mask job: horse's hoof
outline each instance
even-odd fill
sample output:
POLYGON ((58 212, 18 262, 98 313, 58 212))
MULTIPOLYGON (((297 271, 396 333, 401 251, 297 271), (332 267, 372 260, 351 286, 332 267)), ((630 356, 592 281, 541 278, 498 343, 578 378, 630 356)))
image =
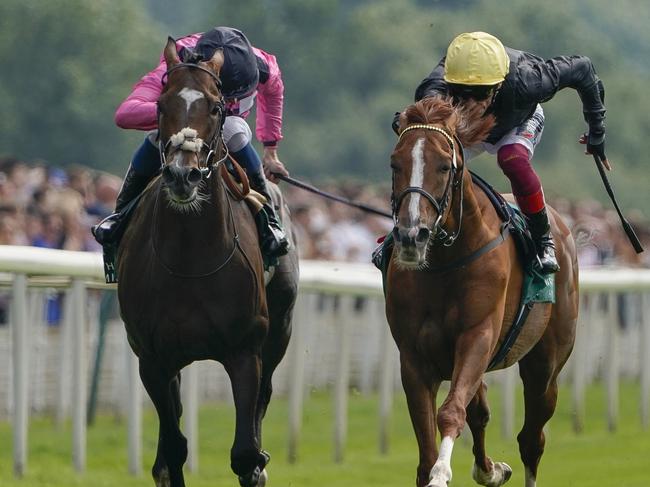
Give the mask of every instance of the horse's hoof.
POLYGON ((239 482, 241 487, 257 487, 261 475, 261 471, 259 467, 255 467, 252 472, 246 475, 238 477, 239 482))
POLYGON ((503 462, 494 462, 491 472, 485 472, 474 463, 472 471, 472 478, 480 485, 487 487, 499 487, 506 483, 510 478, 512 474, 512 470, 510 466, 503 462))
POLYGON ((257 487, 265 487, 266 484, 268 480, 268 475, 266 469, 263 469, 261 473, 258 480, 257 487))

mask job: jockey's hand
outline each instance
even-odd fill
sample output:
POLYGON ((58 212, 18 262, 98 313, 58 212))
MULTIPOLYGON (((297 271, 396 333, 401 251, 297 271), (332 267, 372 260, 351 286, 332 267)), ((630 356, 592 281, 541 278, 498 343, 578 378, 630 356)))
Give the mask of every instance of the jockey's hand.
POLYGON ((263 160, 263 165, 266 178, 274 183, 278 183, 278 179, 273 173, 277 173, 285 176, 289 176, 289 172, 284 165, 279 159, 277 153, 277 147, 264 147, 263 160))
POLYGON ((612 168, 604 152, 604 146, 605 136, 604 132, 597 134, 591 133, 587 134, 583 134, 579 139, 579 143, 587 146, 584 154, 590 155, 594 154, 598 156, 603 163, 604 167, 610 172, 612 168))

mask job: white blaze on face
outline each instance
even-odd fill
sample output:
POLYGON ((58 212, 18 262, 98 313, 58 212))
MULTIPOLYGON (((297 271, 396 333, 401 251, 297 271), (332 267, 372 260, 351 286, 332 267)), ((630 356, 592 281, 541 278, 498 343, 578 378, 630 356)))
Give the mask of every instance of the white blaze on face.
MULTIPOLYGON (((424 176, 424 138, 419 138, 413 147, 411 154, 412 156, 412 168, 411 179, 409 185, 411 187, 422 188, 424 176)), ((409 204, 409 214, 412 224, 416 224, 419 220, 419 205, 421 195, 418 193, 411 193, 409 204)))
POLYGON ((171 165, 176 165, 174 166, 182 167, 183 156, 183 152, 182 151, 178 151, 174 153, 171 163, 171 165))
POLYGON ((186 88, 184 88, 177 94, 186 101, 186 109, 188 113, 193 102, 199 99, 204 98, 205 95, 201 92, 197 90, 186 88))

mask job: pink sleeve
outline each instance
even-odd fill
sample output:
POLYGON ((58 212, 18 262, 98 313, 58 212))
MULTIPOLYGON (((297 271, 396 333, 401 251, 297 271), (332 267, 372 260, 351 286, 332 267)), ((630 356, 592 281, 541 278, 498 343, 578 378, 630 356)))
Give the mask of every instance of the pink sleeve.
POLYGON ((275 57, 259 49, 254 48, 256 54, 266 62, 269 68, 269 77, 265 84, 260 83, 257 90, 257 98, 256 133, 257 139, 261 142, 272 142, 282 140, 282 120, 283 110, 284 88, 280 70, 275 57))
MULTIPOLYGON (((116 111, 114 119, 117 126, 127 129, 147 130, 152 130, 157 128, 157 102, 163 89, 162 78, 168 68, 162 55, 158 65, 155 69, 143 76, 135 86, 130 94, 120 105, 116 111)), ((196 43, 201 34, 194 34, 177 40, 177 48, 180 52, 181 47, 193 47, 196 43)))
POLYGON ((143 76, 126 99, 120 104, 115 114, 115 122, 117 126, 127 129, 150 130, 157 128, 157 108, 156 103, 162 90, 162 78, 166 70, 166 64, 164 61, 159 64, 157 68, 143 76))

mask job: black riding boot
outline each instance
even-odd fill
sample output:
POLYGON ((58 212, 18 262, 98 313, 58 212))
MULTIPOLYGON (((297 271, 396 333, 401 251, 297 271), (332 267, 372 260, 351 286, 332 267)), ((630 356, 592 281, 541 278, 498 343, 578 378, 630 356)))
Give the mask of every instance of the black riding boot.
POLYGON ((144 190, 153 176, 144 176, 136 172, 130 164, 124 179, 122 186, 116 200, 116 205, 115 212, 107 217, 99 223, 92 227, 92 232, 97 242, 103 245, 106 243, 116 244, 120 235, 116 235, 116 228, 120 222, 119 213, 144 190))
POLYGON ((263 254, 271 258, 276 258, 281 256, 287 254, 289 245, 286 235, 277 216, 271 196, 267 186, 267 181, 261 169, 259 172, 248 175, 251 187, 265 197, 267 202, 263 207, 266 213, 266 219, 261 215, 257 214, 256 221, 260 235, 260 245, 263 254))
POLYGON ((545 274, 555 273, 560 269, 555 254, 555 247, 552 236, 546 208, 539 212, 534 214, 526 215, 528 219, 530 232, 537 248, 538 257, 541 267, 541 272, 545 274))

